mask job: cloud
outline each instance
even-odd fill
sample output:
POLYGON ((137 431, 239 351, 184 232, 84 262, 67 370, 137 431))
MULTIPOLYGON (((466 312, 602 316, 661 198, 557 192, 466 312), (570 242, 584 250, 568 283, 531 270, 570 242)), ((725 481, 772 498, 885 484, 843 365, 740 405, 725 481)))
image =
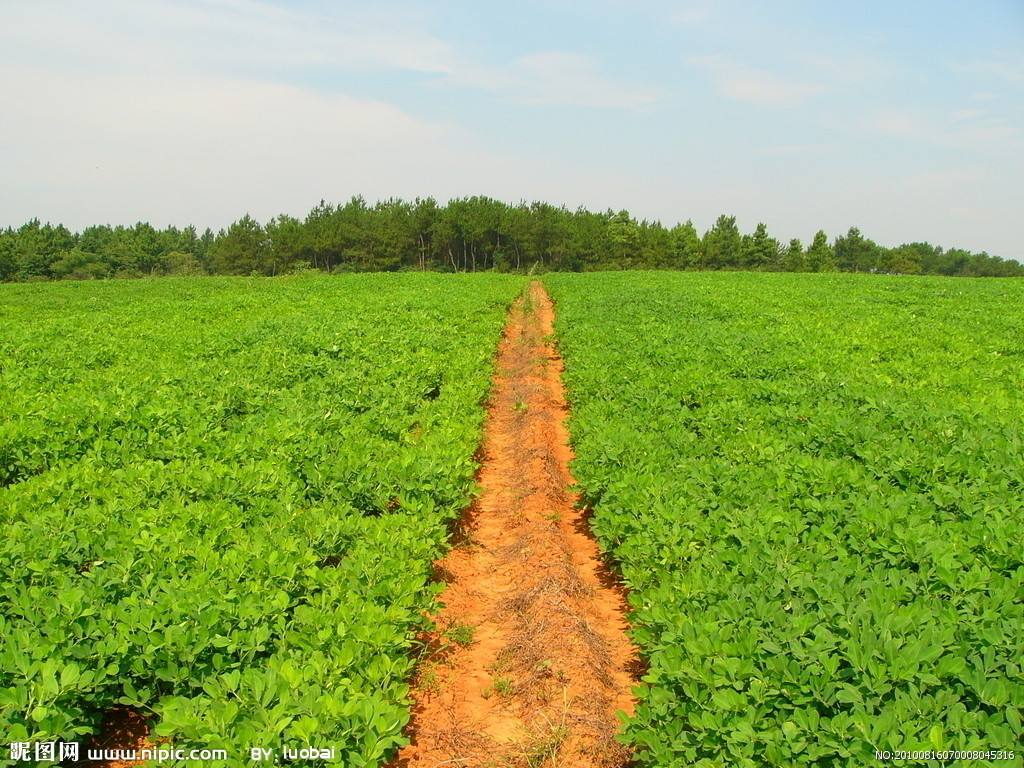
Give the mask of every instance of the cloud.
POLYGON ((957 121, 967 121, 985 117, 985 112, 980 109, 967 108, 965 109, 957 109, 952 112, 950 116, 957 121))
POLYGON ((370 198, 488 194, 507 199, 545 199, 579 204, 591 200, 595 189, 615 190, 619 182, 598 169, 566 167, 557 152, 520 155, 511 148, 489 149, 483 141, 449 119, 425 119, 383 98, 362 98, 346 92, 344 84, 369 72, 400 71, 432 81, 488 90, 517 103, 629 108, 651 103, 653 91, 602 74, 587 57, 554 52, 523 56, 496 72, 488 72, 455 55, 446 43, 417 30, 417 19, 389 23, 357 9, 333 19, 250 0, 203 0, 58 4, 41 0, 10 8, 0 32, 0 78, 7 103, 18 106, 0 117, 0 146, 7 183, 0 186, 0 227, 38 216, 78 227, 97 222, 128 223, 138 220, 223 226, 246 211, 262 219, 283 212, 301 215, 321 197, 336 200, 358 193, 370 198))
POLYGON ((1012 85, 1024 85, 1024 61, 1007 58, 989 58, 966 62, 958 62, 952 65, 953 71, 971 75, 980 76, 990 83, 997 81, 1012 85))
POLYGON ((302 216, 320 199, 341 200, 360 193, 370 199, 430 197, 441 199, 481 193, 508 200, 541 199, 572 204, 609 204, 621 182, 602 169, 569 168, 556 156, 491 151, 470 133, 450 122, 421 119, 390 103, 283 83, 185 74, 67 74, 0 65, 6 98, 22 107, 0 119, 0 144, 7 183, 0 186, 0 226, 17 225, 33 217, 63 222, 76 229, 94 223, 131 223, 140 220, 221 228, 247 211, 261 221, 280 213, 302 216))
POLYGON ((824 91, 823 85, 783 77, 766 70, 753 68, 719 56, 699 56, 688 59, 690 64, 708 73, 720 94, 729 99, 758 106, 773 107, 795 106, 824 91))
POLYGON ((877 110, 859 120, 859 130, 868 135, 921 143, 957 150, 993 150, 1002 153, 1018 144, 1024 136, 1018 126, 1002 117, 997 117, 979 109, 955 109, 947 113, 899 107, 877 110))
POLYGON ((870 54, 854 50, 838 50, 832 48, 824 52, 819 51, 796 53, 792 58, 792 65, 804 71, 813 71, 818 79, 828 83, 831 89, 864 86, 876 87, 884 83, 907 78, 908 72, 905 65, 891 57, 881 56, 876 52, 870 54))
POLYGON ((446 164, 456 161, 455 128, 418 119, 390 104, 277 83, 179 75, 67 75, 3 68, 0 72, 12 102, 31 106, 0 125, 0 145, 16 149, 5 161, 8 177, 23 182, 0 193, 5 216, 46 216, 53 211, 75 211, 73 224, 86 221, 181 220, 223 224, 247 209, 262 216, 313 204, 320 197, 341 197, 356 192, 412 191, 403 177, 423 178, 444 173, 446 164))
POLYGON ((711 17, 713 8, 712 3, 707 0, 684 0, 674 4, 668 9, 668 18, 672 24, 683 27, 691 27, 701 25, 711 17))
POLYGON ((227 72, 255 76, 299 74, 314 68, 319 71, 380 69, 435 73, 449 70, 453 53, 446 43, 408 23, 374 16, 374 11, 347 4, 331 13, 295 10, 254 0, 155 0, 143 3, 126 0, 108 0, 102 4, 75 0, 59 3, 47 0, 5 8, 4 26, 0 33, 8 57, 21 61, 44 49, 51 65, 123 71, 130 65, 133 71, 156 72, 166 71, 227 72))
POLYGON ((922 139, 931 134, 931 127, 920 113, 905 109, 888 109, 877 111, 869 115, 862 120, 862 125, 867 132, 880 136, 904 139, 922 139))
POLYGON ((934 195, 942 193, 957 192, 962 194, 969 189, 973 191, 980 183, 988 180, 988 175, 983 169, 976 167, 956 167, 939 170, 928 171, 911 174, 900 181, 899 186, 903 189, 916 195, 934 195))
POLYGON ((187 73, 243 79, 295 82, 337 82, 339 74, 397 71, 424 75, 436 83, 493 93, 518 104, 627 109, 652 104, 659 96, 657 89, 603 73, 593 58, 569 52, 549 51, 521 56, 502 66, 484 65, 465 56, 425 29, 431 22, 415 13, 348 4, 317 10, 281 6, 255 0, 156 0, 146 3, 112 0, 100 5, 73 0, 67 3, 40 0, 13 9, 0 30, 0 61, 31 62, 54 71, 131 72, 165 75, 187 73))
POLYGON ((809 155, 816 155, 831 149, 831 145, 824 143, 795 143, 791 144, 779 144, 764 146, 757 150, 757 154, 767 157, 805 157, 809 155))
POLYGON ((511 29, 503 12, 404 0, 379 4, 316 0, 35 0, 4 4, 0 36, 0 79, 7 107, 0 115, 0 227, 37 216, 79 227, 93 222, 225 225, 247 211, 262 220, 281 211, 301 215, 320 198, 487 194, 507 200, 540 199, 601 209, 627 207, 640 217, 692 218, 705 228, 724 210, 805 237, 819 226, 839 232, 855 222, 879 241, 924 237, 1020 256, 1020 243, 1012 226, 1023 154, 1019 55, 954 35, 896 40, 867 21, 839 26, 795 6, 741 13, 711 0, 601 0, 605 13, 581 19, 577 2, 531 5, 511 29), (957 49, 971 76, 916 57, 919 42, 940 51, 957 49), (977 223, 950 214, 964 199, 963 186, 986 216, 977 223), (742 126, 734 125, 735 103, 752 104, 742 126), (679 49, 719 54, 680 61, 679 49), (979 168, 984 174, 973 181, 963 168, 979 168))
POLYGON ((413 181, 467 173, 467 163, 504 171, 502 158, 474 149, 473 141, 450 123, 420 119, 386 100, 348 96, 339 86, 347 72, 396 71, 433 75, 447 71, 453 58, 447 45, 408 22, 386 23, 354 5, 328 19, 313 10, 299 11, 254 0, 109 1, 102 3, 36 1, 7 8, 0 32, 0 80, 9 103, 19 105, 0 118, 0 144, 8 184, 0 188, 0 209, 7 225, 29 218, 58 216, 73 225, 143 219, 221 225, 247 210, 263 218, 283 211, 300 213, 322 197, 337 198, 354 194, 442 194, 441 190, 418 188, 413 181))
POLYGON ((601 73, 595 61, 590 57, 568 52, 551 51, 530 54, 516 59, 503 68, 491 68, 465 64, 454 69, 446 79, 450 84, 492 92, 524 105, 579 107, 613 109, 633 109, 653 105, 661 95, 658 89, 601 73))

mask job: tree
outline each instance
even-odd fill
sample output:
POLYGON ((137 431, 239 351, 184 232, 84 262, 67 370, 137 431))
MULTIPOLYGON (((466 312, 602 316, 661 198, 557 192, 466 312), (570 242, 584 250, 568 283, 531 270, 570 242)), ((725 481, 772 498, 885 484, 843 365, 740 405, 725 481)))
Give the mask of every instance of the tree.
POLYGON ((308 262, 312 252, 307 230, 298 219, 286 214, 282 214, 268 221, 265 231, 269 255, 269 260, 271 275, 289 271, 298 264, 308 262))
MULTIPOLYGON (((415 237, 415 245, 417 257, 416 263, 420 270, 426 270, 430 264, 433 251, 433 230, 439 214, 438 206, 435 198, 429 197, 425 199, 418 198, 414 201, 412 213, 412 226, 415 237)), ((436 260, 432 266, 437 266, 436 260)))
POLYGON ((607 223, 607 236, 613 261, 617 266, 626 267, 632 265, 638 254, 639 236, 639 230, 635 221, 625 209, 609 216, 607 223))
POLYGON ((16 267, 16 277, 21 280, 50 277, 50 270, 51 254, 49 238, 38 219, 32 219, 17 230, 13 256, 16 267))
POLYGON ((535 202, 529 206, 529 224, 526 248, 528 264, 524 263, 525 268, 537 263, 544 269, 552 266, 564 249, 565 239, 563 229, 566 212, 564 208, 557 208, 549 203, 535 202))
POLYGON ((739 267, 742 243, 735 216, 720 215, 715 224, 704 236, 703 242, 704 262, 702 266, 714 269, 739 267))
POLYGON ((700 266, 702 258, 702 245, 701 240, 691 220, 687 220, 684 224, 679 224, 670 230, 671 242, 671 264, 676 267, 686 269, 700 266))
POLYGON ((137 270, 144 274, 151 274, 158 269, 164 250, 164 246, 158 233, 149 223, 139 222, 132 227, 131 235, 135 246, 136 260, 130 271, 137 270))
POLYGON ((333 212, 333 206, 322 200, 307 215, 304 221, 304 226, 312 264, 313 269, 322 268, 320 258, 328 241, 327 230, 330 216, 333 212))
POLYGON ((833 271, 837 268, 833 249, 829 243, 827 234, 822 230, 817 230, 812 243, 808 249, 804 261, 807 271, 818 272, 833 271))
POLYGON ((0 281, 6 281, 11 280, 15 277, 17 269, 17 263, 15 253, 17 242, 14 230, 9 227, 0 231, 0 281))
POLYGON ((845 271, 870 272, 879 270, 881 252, 878 246, 872 241, 863 237, 857 227, 851 227, 846 236, 837 238, 834 247, 835 256, 839 269, 845 271))
POLYGON ((192 253, 180 251, 171 251, 164 255, 162 259, 163 269, 165 273, 169 275, 190 276, 205 274, 205 270, 196 256, 192 253))
POLYGON ((412 205, 402 200, 394 198, 377 204, 372 210, 368 220, 368 246, 371 250, 372 269, 387 271, 400 269, 405 265, 411 266, 413 262, 412 256, 416 250, 416 233, 412 205))
POLYGON ((51 266, 51 271, 54 276, 60 278, 85 279, 97 279, 109 277, 111 273, 110 265, 103 261, 101 257, 96 254, 87 252, 74 248, 60 253, 58 258, 51 266))
POLYGON ((197 258, 207 271, 212 271, 211 264, 211 256, 216 239, 215 233, 207 226, 197 243, 195 253, 197 258))
POLYGON ((778 241, 768 235, 765 223, 759 223, 752 235, 743 236, 741 243, 741 250, 740 265, 746 268, 763 269, 777 268, 779 263, 781 247, 778 241))
POLYGON ((640 268, 669 268, 675 265, 673 254, 673 240, 671 232, 662 226, 660 222, 643 220, 639 225, 639 242, 638 251, 633 261, 629 266, 640 268))
POLYGON ((922 270, 922 266, 926 253, 931 251, 931 247, 926 244, 904 244, 894 248, 881 249, 879 269, 884 272, 891 274, 919 274, 922 270))
POLYGON ((63 226, 32 220, 18 228, 0 229, 0 280, 35 280, 68 277, 124 277, 148 274, 277 274, 310 268, 325 271, 432 269, 455 271, 595 270, 604 268, 737 269, 808 271, 837 270, 979 276, 1024 276, 1024 264, 957 248, 947 250, 922 241, 889 248, 879 246, 854 228, 830 244, 825 232, 818 231, 806 251, 798 239, 781 246, 761 222, 750 234, 740 234, 735 217, 722 215, 701 238, 690 220, 668 229, 656 220, 637 220, 625 210, 588 211, 540 202, 509 204, 484 196, 459 198, 442 205, 431 197, 410 202, 395 197, 369 205, 358 195, 340 206, 322 201, 301 220, 283 213, 262 225, 247 215, 217 234, 207 228, 200 236, 194 227, 156 229, 149 224, 90 226, 75 234, 63 226))
POLYGON ((231 225, 227 231, 219 235, 212 251, 211 261, 217 273, 242 275, 265 272, 268 262, 268 245, 265 230, 247 213, 243 218, 231 225))
POLYGON ((789 244, 785 251, 782 262, 782 269, 786 271, 795 272, 801 272, 806 271, 805 254, 801 241, 795 238, 790 240, 789 244))

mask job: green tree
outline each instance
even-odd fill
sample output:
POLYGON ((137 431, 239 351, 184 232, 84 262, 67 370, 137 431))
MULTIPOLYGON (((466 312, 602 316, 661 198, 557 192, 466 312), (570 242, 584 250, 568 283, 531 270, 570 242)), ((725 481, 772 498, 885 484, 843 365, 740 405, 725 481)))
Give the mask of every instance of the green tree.
POLYGON ((794 272, 801 272, 806 271, 807 267, 805 260, 805 253, 801 242, 798 238, 791 239, 783 257, 782 267, 785 271, 794 272))
POLYGON ((49 239, 38 219, 32 219, 17 230, 13 252, 13 257, 16 268, 15 274, 19 280, 45 278, 50 276, 51 253, 49 239))
POLYGON ((300 263, 308 264, 312 251, 307 230, 299 220, 286 214, 281 214, 267 222, 265 230, 271 274, 287 272, 300 263))
POLYGON ((17 271, 17 263, 15 253, 17 243, 16 236, 12 228, 8 227, 0 231, 0 281, 6 281, 14 279, 17 271))
POLYGON ((109 277, 111 273, 110 265, 104 261, 99 255, 75 248, 66 251, 62 251, 51 266, 51 271, 54 277, 60 278, 83 279, 99 279, 109 277))
POLYGON ((243 218, 231 225, 228 230, 218 237, 211 254, 211 260, 216 272, 223 274, 244 275, 265 272, 268 264, 268 245, 265 230, 247 213, 243 218))
POLYGON ((152 274, 158 270, 165 248, 160 235, 149 223, 139 222, 133 226, 131 233, 135 248, 136 262, 131 271, 137 270, 144 274, 152 274))
POLYGON ((412 215, 412 227, 415 239, 416 259, 416 266, 421 270, 437 266, 437 262, 432 259, 433 251, 433 229, 439 215, 439 208, 435 198, 429 197, 424 199, 417 198, 413 204, 412 215))
POLYGON ((671 262, 674 267, 687 269, 700 266, 702 258, 702 241, 690 219, 670 229, 671 241, 671 262))
POLYGON ((876 271, 880 265, 881 250, 874 242, 863 237, 857 227, 851 227, 846 236, 837 238, 834 245, 835 258, 839 269, 843 271, 850 271, 865 272, 876 271))
POLYGON ((622 210, 609 216, 607 224, 607 236, 611 252, 611 256, 617 266, 626 267, 630 266, 637 257, 640 236, 638 225, 626 210, 622 210))
POLYGON ((735 216, 720 215, 712 229, 705 233, 703 240, 704 266, 712 269, 735 268, 740 265, 742 240, 736 224, 735 216))
POLYGON ((205 274, 205 270, 197 257, 192 253, 180 251, 171 251, 162 256, 162 267, 164 272, 169 275, 193 276, 205 274))
POLYGON ((1024 276, 1024 264, 958 248, 946 250, 922 241, 884 249, 853 228, 830 244, 825 232, 818 231, 806 252, 798 239, 781 246, 762 223, 746 236, 739 233, 735 217, 722 215, 701 238, 690 220, 669 229, 656 220, 636 220, 626 210, 595 212, 538 202, 510 204, 484 196, 457 198, 442 206, 430 197, 409 202, 395 198, 370 205, 358 195, 340 206, 322 201, 302 220, 283 214, 262 225, 248 215, 216 234, 208 228, 200 236, 194 227, 156 229, 144 221, 130 226, 89 226, 79 233, 34 219, 16 229, 0 230, 0 280, 31 280, 68 277, 118 277, 205 272, 213 274, 276 274, 309 268, 327 271, 415 269, 472 270, 592 270, 606 268, 688 268, 829 271, 838 270, 978 276, 1024 276))
POLYGON ((805 256, 805 263, 807 271, 817 272, 833 271, 837 268, 833 248, 829 243, 827 234, 822 230, 818 230, 805 256))
POLYGON ((918 274, 922 272, 923 259, 922 246, 926 244, 905 244, 894 248, 882 249, 879 267, 881 271, 892 274, 918 274))
POLYGON ((743 236, 741 243, 740 265, 746 268, 751 268, 760 270, 777 268, 779 264, 781 248, 780 243, 776 239, 769 236, 767 232, 767 226, 763 223, 759 223, 752 235, 743 236))

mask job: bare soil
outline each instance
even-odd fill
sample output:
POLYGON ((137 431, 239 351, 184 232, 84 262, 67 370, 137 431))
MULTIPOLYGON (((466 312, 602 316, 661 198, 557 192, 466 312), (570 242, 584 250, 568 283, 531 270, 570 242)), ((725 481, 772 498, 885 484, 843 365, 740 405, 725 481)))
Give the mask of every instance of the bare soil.
POLYGON ((143 760, 118 760, 108 759, 91 761, 86 759, 86 749, 111 750, 140 750, 153 748, 154 744, 149 737, 149 723, 141 713, 126 707, 116 707, 107 712, 103 718, 99 733, 82 746, 79 761, 72 764, 75 768, 86 766, 93 768, 133 768, 144 765, 143 760))
POLYGON ((534 282, 512 309, 499 352, 482 448, 479 498, 463 519, 455 546, 436 566, 436 574, 447 584, 434 631, 426 640, 427 651, 418 668, 409 746, 400 751, 394 765, 403 768, 453 766, 606 768, 627 765, 631 755, 613 738, 620 724, 616 712, 632 713, 636 651, 626 636, 624 592, 604 567, 575 494, 569 464, 572 458, 565 421, 567 406, 561 377, 563 365, 553 342, 554 306, 540 283, 534 282))

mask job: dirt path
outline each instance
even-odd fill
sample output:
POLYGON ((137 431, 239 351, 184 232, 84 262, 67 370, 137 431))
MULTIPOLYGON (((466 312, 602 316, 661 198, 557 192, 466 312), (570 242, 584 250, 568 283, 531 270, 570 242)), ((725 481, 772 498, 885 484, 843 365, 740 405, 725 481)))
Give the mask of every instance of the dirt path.
POLYGON ((413 693, 415 702, 410 733, 412 744, 401 751, 394 765, 404 768, 434 768, 438 766, 559 766, 589 768, 626 765, 630 754, 613 739, 619 725, 616 710, 633 711, 632 688, 636 654, 625 634, 624 598, 603 568, 581 510, 576 509, 568 463, 572 457, 565 425, 566 403, 561 379, 562 363, 552 343, 554 307, 540 283, 534 282, 512 309, 499 354, 485 432, 480 474, 481 496, 463 520, 459 541, 437 567, 438 577, 447 583, 436 633, 429 638, 430 655, 421 662, 413 693))

